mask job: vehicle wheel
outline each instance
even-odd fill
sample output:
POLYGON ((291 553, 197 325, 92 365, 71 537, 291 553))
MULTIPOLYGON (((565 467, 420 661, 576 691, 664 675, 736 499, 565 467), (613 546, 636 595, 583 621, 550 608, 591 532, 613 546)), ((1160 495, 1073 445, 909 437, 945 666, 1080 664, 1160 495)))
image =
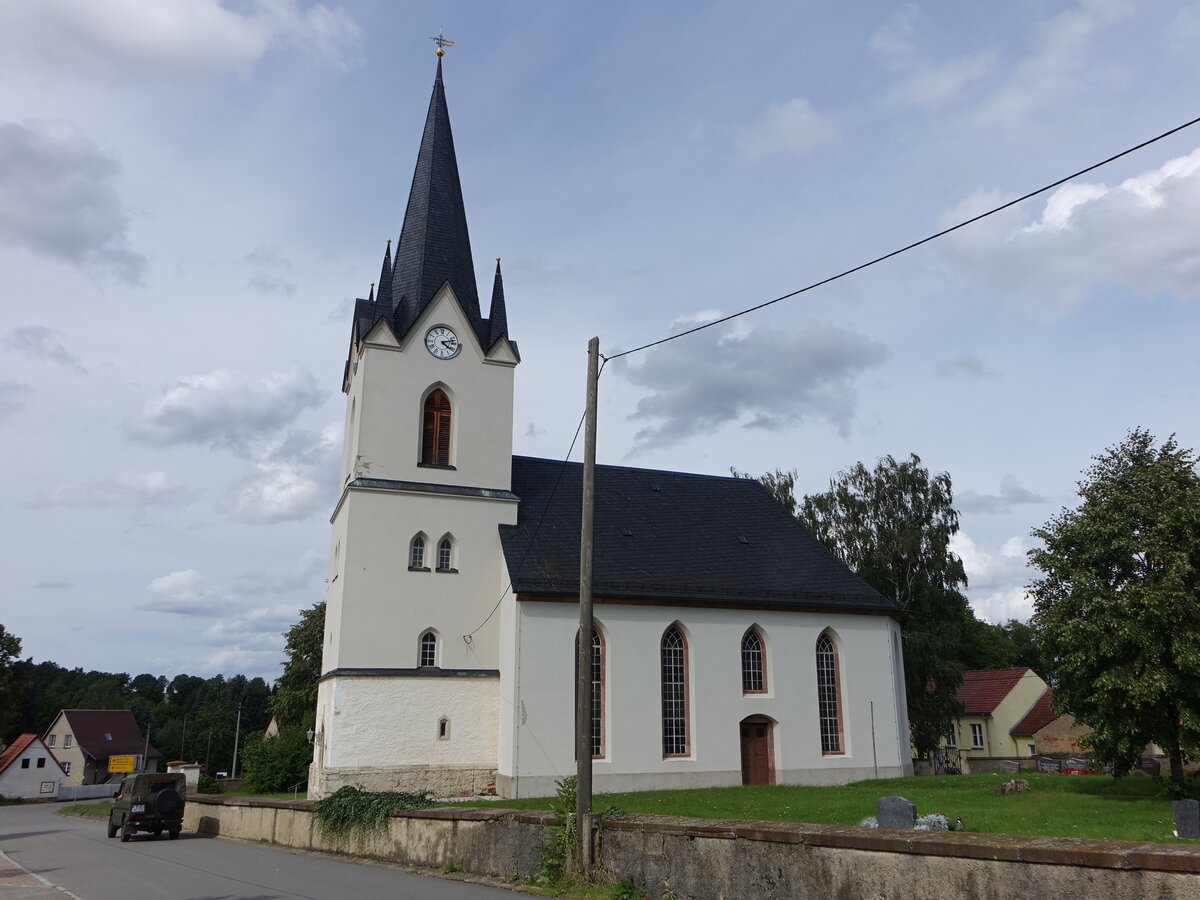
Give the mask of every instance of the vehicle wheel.
POLYGON ((110 839, 116 837, 118 831, 118 827, 110 816, 107 823, 107 837, 110 839))
POLYGON ((128 842, 134 833, 135 831, 134 826, 127 822, 121 826, 120 838, 121 842, 128 842))
POLYGON ((177 818, 185 803, 177 791, 168 788, 160 791, 155 795, 154 806, 159 815, 166 818, 177 818))
POLYGON ((170 839, 174 840, 178 838, 180 834, 180 829, 174 828, 169 830, 168 834, 170 839))
POLYGON ((156 840, 160 838, 163 830, 160 828, 153 831, 153 836, 156 840))

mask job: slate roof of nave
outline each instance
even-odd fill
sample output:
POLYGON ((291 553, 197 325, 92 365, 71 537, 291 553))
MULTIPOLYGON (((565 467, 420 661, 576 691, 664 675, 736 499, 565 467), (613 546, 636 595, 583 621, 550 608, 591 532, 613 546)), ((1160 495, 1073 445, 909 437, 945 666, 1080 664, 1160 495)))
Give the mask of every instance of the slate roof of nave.
MULTIPOLYGON (((898 615, 897 606, 869 586, 819 542, 756 480, 614 466, 596 466, 594 537, 594 597, 677 605, 837 611, 898 615)), ((511 488, 520 498, 517 526, 500 526, 502 543, 515 595, 574 597, 578 595, 581 515, 582 464, 514 456, 511 488)))

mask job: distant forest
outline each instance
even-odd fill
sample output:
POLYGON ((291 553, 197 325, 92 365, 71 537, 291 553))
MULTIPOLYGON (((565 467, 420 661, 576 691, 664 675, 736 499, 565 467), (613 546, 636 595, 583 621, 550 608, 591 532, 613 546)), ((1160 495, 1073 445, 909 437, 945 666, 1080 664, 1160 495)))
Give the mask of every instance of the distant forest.
POLYGON ((14 661, 8 671, 8 697, 15 702, 6 710, 0 710, 0 737, 6 745, 22 733, 44 733, 61 709, 130 709, 144 735, 148 727, 151 745, 160 751, 163 761, 181 759, 206 763, 210 772, 230 771, 240 703, 240 746, 248 733, 265 728, 270 716, 269 705, 273 691, 262 678, 212 676, 208 679, 182 674, 170 679, 149 674, 130 675, 65 668, 53 662, 14 661))

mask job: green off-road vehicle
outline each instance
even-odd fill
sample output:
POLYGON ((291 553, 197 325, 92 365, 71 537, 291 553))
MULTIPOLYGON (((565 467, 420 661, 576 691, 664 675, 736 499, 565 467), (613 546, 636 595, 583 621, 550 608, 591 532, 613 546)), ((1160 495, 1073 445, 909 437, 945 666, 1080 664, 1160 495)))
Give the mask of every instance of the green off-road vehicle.
POLYGON ((185 776, 181 773, 162 774, 144 773, 127 775, 119 792, 114 799, 108 822, 108 837, 113 838, 120 834, 121 841, 126 842, 138 831, 151 832, 157 839, 165 830, 173 840, 181 833, 185 801, 185 776))

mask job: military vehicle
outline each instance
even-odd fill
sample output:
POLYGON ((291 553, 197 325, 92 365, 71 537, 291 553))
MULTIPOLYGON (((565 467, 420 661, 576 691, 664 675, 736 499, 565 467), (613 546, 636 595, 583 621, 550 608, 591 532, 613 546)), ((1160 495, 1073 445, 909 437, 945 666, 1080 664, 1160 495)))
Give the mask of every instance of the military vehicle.
POLYGON ((126 776, 119 792, 114 799, 108 822, 108 837, 113 838, 120 834, 121 842, 126 842, 137 832, 151 832, 157 839, 165 830, 171 839, 177 838, 181 832, 185 801, 185 776, 181 773, 162 774, 154 773, 140 773, 126 776))

